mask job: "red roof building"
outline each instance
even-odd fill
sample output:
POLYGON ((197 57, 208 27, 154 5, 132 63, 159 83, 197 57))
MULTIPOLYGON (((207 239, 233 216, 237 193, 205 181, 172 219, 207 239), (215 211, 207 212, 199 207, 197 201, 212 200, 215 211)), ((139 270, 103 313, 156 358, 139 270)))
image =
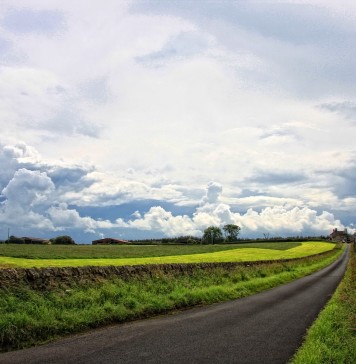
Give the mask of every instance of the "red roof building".
POLYGON ((92 241, 92 244, 95 245, 113 245, 128 244, 129 242, 125 240, 116 239, 112 238, 102 238, 104 239, 100 239, 92 241))
POLYGON ((336 228, 335 228, 330 235, 330 239, 335 242, 348 242, 349 238, 349 236, 347 230, 347 229, 342 230, 344 231, 340 231, 336 228))

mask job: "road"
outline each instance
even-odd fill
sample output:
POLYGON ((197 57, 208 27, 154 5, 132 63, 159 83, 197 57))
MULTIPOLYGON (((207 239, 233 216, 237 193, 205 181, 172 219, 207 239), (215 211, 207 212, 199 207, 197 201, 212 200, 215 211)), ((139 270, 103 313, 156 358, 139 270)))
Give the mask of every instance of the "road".
POLYGON ((60 340, 50 344, 0 355, 0 363, 53 364, 61 364, 142 363, 242 363, 287 363, 301 343, 306 331, 335 290, 345 271, 348 255, 348 250, 333 264, 314 274, 276 288, 245 298, 224 303, 190 309, 176 314, 112 326, 60 340))

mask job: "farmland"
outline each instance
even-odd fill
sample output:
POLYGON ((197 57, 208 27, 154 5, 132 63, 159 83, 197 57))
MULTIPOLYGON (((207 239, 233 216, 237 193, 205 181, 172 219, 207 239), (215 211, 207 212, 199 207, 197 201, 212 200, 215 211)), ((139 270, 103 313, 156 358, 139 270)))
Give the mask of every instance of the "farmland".
POLYGON ((265 243, 235 244, 181 246, 183 245, 167 246, 125 246, 70 246, 0 245, 0 267, 21 267, 25 268, 38 267, 75 267, 91 265, 99 266, 116 265, 156 264, 175 263, 191 263, 224 262, 255 261, 300 258, 332 250, 335 245, 327 242, 304 242, 300 243, 290 242, 269 242, 265 243))
MULTIPOLYGON (((90 283, 72 283, 71 287, 53 287, 43 290, 32 289, 24 284, 6 288, 0 288, 0 346, 3 351, 30 346, 62 336, 100 326, 142 318, 192 306, 224 301, 247 296, 288 282, 318 270, 334 261, 341 253, 342 249, 335 249, 324 255, 307 257, 301 260, 293 260, 286 262, 263 263, 257 266, 253 265, 244 267, 238 266, 228 269, 217 267, 210 269, 195 269, 189 274, 168 274, 163 271, 155 271, 155 275, 145 275, 128 279, 118 277, 90 283)), ((209 256, 208 261, 212 259, 238 259, 256 259, 256 252, 260 251, 259 259, 267 258, 287 258, 313 254, 334 248, 335 244, 321 243, 302 243, 278 250, 277 246, 261 249, 254 247, 241 247, 213 252, 149 258, 126 258, 121 260, 156 259, 169 259, 189 260, 193 256, 200 256, 197 260, 202 260, 201 256, 209 256)), ((121 259, 52 259, 49 263, 81 261, 85 263, 116 261, 121 259)), ((36 259, 12 258, 34 263, 43 262, 48 266, 49 259, 36 259)))

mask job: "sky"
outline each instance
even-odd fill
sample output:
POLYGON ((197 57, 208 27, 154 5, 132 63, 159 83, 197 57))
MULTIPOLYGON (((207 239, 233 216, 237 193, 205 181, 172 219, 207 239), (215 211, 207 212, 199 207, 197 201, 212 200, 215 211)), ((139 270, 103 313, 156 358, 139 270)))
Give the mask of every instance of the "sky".
POLYGON ((47 0, 0 0, 0 240, 8 235, 50 238, 61 235, 70 235, 79 243, 88 243, 99 238, 144 239, 185 235, 201 236, 206 226, 232 223, 241 226, 241 237, 328 235, 334 227, 354 232, 356 221, 356 3, 352 0, 185 1, 47 0))

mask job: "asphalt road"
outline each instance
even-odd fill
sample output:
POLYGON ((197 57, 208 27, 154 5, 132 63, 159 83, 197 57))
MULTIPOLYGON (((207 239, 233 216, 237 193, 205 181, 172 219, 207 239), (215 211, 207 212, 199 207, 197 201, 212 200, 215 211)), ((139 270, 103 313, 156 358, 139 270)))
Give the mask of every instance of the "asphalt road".
POLYGON ((314 274, 285 285, 245 298, 211 306, 194 308, 177 314, 113 326, 64 339, 47 345, 0 355, 0 364, 11 363, 31 364, 38 363, 63 364, 67 363, 84 364, 117 363, 160 363, 164 364, 185 363, 287 363, 301 343, 306 331, 335 290, 345 271, 348 256, 345 252, 340 259, 328 267, 314 274))

